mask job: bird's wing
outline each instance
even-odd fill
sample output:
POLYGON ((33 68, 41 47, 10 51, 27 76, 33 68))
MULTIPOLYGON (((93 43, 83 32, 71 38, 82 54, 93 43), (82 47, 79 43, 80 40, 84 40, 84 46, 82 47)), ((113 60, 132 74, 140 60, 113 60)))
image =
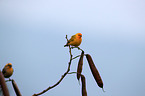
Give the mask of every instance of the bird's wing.
POLYGON ((75 36, 74 34, 68 42, 69 43, 73 41, 74 41, 75 37, 76 39, 76 34, 75 36))
POLYGON ((3 68, 2 73, 5 74, 6 72, 6 68, 3 68))

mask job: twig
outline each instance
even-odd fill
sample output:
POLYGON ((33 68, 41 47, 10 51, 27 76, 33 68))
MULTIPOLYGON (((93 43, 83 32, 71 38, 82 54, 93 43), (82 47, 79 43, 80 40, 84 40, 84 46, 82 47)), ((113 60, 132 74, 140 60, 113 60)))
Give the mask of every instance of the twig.
MULTIPOLYGON (((81 56, 82 55, 78 55, 78 56, 71 58, 74 59, 75 59, 81 56)), ((86 55, 88 54, 83 54, 86 55)))
POLYGON ((79 55, 73 58, 71 59, 75 59, 81 56, 82 55, 79 55))
POLYGON ((13 80, 9 78, 9 80, 5 80, 5 82, 11 81, 13 80))
POLYGON ((77 49, 82 51, 84 50, 79 47, 71 47, 71 49, 77 48, 77 49))
MULTIPOLYGON (((35 94, 33 94, 33 96, 37 96, 42 94, 55 87, 60 83, 69 72, 70 70, 71 63, 73 59, 72 57, 73 57, 72 53, 71 52, 71 47, 69 45, 69 51, 70 57, 70 61, 69 61, 67 70, 61 77, 57 83, 51 86, 50 86, 46 89, 39 93, 35 94)), ((68 42, 67 36, 66 34, 66 38, 68 42)))
POLYGON ((69 72, 71 73, 67 73, 70 74, 76 74, 78 72, 69 72))

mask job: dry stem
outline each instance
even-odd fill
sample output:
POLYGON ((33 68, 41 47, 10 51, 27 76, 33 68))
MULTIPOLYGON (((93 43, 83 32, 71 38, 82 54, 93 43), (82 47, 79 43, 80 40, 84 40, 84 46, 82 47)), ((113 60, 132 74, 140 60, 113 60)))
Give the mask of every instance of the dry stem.
MULTIPOLYGON (((73 58, 73 56, 71 50, 72 49, 74 48, 69 46, 69 50, 70 58, 68 65, 67 71, 63 74, 56 84, 53 85, 48 87, 48 88, 39 93, 33 95, 33 96, 37 96, 42 94, 55 87, 62 81, 67 74, 69 74, 71 64, 72 60, 78 57, 79 57, 79 55, 73 58)), ((77 46, 78 50, 83 50, 81 49, 78 47, 77 46)), ((67 34, 66 37, 66 38, 68 42, 67 34)))

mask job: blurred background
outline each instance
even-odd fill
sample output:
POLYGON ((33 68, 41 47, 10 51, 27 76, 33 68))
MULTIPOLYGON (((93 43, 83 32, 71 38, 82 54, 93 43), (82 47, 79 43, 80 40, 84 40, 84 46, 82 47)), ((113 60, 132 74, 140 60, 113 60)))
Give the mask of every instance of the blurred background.
MULTIPOLYGON (((62 74, 67 70, 69 59, 69 55, 68 48, 64 48, 64 44, 66 44, 65 36, 68 35, 68 38, 77 33, 82 33, 83 37, 82 43, 80 46, 85 52, 91 55, 99 71, 104 83, 104 87, 105 93, 97 85, 90 71, 86 58, 84 58, 83 74, 85 75, 86 79, 88 96, 145 96, 145 0, 76 0, 6 0, 1 0, 0 3, 0 69, 1 71, 5 64, 9 63, 13 63, 14 73, 11 78, 15 80, 23 96, 31 96, 35 93, 41 92, 41 91, 54 84, 60 79, 62 74)), ((78 82, 75 74, 71 74, 66 76, 62 82, 56 87, 50 90, 41 96, 81 96, 81 86, 78 82)), ((71 72, 77 71, 77 65, 79 58, 73 60, 71 67, 71 72)), ((7 82, 8 88, 10 92, 11 96, 15 96, 14 91, 10 82, 7 82)), ((72 50, 73 57, 82 53, 76 49, 72 50)))

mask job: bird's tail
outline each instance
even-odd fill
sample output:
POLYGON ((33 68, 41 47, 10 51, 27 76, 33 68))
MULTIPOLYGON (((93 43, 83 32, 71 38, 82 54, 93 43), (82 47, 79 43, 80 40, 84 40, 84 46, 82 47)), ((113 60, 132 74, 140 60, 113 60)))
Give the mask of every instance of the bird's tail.
POLYGON ((69 46, 67 45, 67 44, 63 46, 65 47, 69 46))

